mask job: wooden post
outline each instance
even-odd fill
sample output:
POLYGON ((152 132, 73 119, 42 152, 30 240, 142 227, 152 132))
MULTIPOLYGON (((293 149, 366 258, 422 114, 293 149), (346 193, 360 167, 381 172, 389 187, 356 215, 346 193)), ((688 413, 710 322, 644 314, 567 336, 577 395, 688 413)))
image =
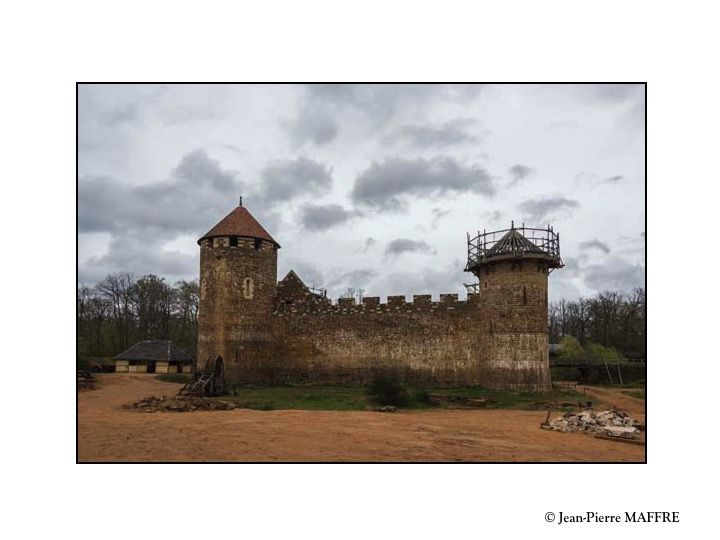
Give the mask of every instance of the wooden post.
POLYGON ((615 352, 616 358, 616 362, 618 374, 621 386, 624 385, 623 383, 620 366, 619 359, 619 357, 616 350, 615 352))
POLYGON ((608 364, 605 358, 604 354, 602 354, 602 356, 606 369, 609 379, 609 381, 611 385, 614 384, 612 379, 608 364))

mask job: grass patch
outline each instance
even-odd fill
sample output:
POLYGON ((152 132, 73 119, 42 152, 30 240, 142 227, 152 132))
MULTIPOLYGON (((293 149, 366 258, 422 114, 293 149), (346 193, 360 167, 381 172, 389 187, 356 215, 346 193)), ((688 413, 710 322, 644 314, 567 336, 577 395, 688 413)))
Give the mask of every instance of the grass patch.
POLYGON ((185 384, 191 382, 192 378, 191 374, 183 373, 171 373, 169 374, 160 374, 156 376, 157 379, 164 382, 177 383, 185 384))
POLYGON ((549 392, 519 392, 504 390, 493 390, 476 386, 457 388, 441 388, 430 390, 430 393, 449 395, 466 396, 479 399, 483 398, 488 400, 486 408, 491 409, 507 409, 534 410, 538 408, 537 403, 546 402, 568 402, 587 401, 588 397, 573 389, 555 387, 549 392))
POLYGON ((624 394, 637 399, 644 400, 646 399, 646 392, 645 388, 642 388, 642 389, 623 392, 624 394))
MULTIPOLYGON (((317 410, 356 411, 372 409, 382 404, 367 392, 367 388, 359 385, 336 386, 320 385, 310 386, 235 387, 236 396, 222 396, 215 399, 241 402, 248 408, 262 410, 317 410)), ((520 409, 533 410, 538 409, 536 402, 563 401, 577 403, 578 399, 585 402, 588 398, 571 389, 556 389, 546 393, 491 390, 479 387, 443 388, 422 388, 407 386, 403 403, 399 408, 416 410, 442 408, 440 406, 429 402, 429 393, 488 399, 487 409, 520 409)))
POLYGON ((365 410, 369 406, 363 388, 359 386, 275 386, 271 387, 235 387, 236 396, 222 396, 217 399, 243 402, 250 409, 266 410, 281 409, 316 410, 336 410, 340 411, 365 410))

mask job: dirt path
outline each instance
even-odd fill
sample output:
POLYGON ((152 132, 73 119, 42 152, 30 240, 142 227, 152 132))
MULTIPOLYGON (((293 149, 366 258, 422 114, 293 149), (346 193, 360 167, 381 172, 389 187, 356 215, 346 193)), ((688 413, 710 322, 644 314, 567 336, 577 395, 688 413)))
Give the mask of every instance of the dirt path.
POLYGON ((552 432, 538 429, 546 413, 541 411, 475 410, 447 410, 388 413, 317 411, 266 411, 244 410, 185 413, 143 413, 122 409, 121 405, 152 395, 174 395, 180 385, 161 382, 149 375, 110 374, 99 376, 100 389, 80 393, 78 397, 78 458, 80 462, 101 461, 619 461, 644 461, 644 447, 596 439, 588 435, 552 432))
MULTIPOLYGON (((584 386, 585 390, 587 394, 601 401, 603 405, 599 408, 606 408, 615 407, 623 411, 640 420, 645 421, 645 404, 644 400, 638 399, 625 394, 621 388, 607 388, 592 386, 584 386)), ((582 392, 582 386, 578 386, 578 391, 582 392)))

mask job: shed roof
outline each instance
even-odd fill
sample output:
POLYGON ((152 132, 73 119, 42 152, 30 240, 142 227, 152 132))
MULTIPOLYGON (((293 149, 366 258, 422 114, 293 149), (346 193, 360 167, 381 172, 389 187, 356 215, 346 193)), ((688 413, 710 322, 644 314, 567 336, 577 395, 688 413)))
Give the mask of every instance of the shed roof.
POLYGON ((115 359, 124 360, 145 360, 168 361, 191 362, 192 358, 186 352, 169 340, 145 340, 137 343, 114 357, 115 359))
POLYGON ((267 240, 273 243, 278 247, 279 245, 245 207, 241 206, 237 206, 209 231, 198 240, 198 245, 203 239, 221 236, 238 236, 256 238, 267 240))

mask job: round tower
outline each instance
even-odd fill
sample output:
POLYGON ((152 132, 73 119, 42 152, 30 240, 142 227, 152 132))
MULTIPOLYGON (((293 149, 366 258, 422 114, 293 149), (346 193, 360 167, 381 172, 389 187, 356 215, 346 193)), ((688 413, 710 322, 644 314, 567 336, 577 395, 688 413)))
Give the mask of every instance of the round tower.
POLYGON ((200 247, 200 300, 198 318, 198 336, 197 355, 198 369, 202 370, 206 362, 220 356, 224 359, 229 378, 242 369, 248 369, 267 354, 271 343, 271 313, 277 281, 277 252, 279 245, 242 204, 241 198, 240 204, 214 227, 198 240, 200 247))
POLYGON ((552 270, 563 266, 559 248, 559 235, 551 229, 515 228, 513 222, 510 229, 480 233, 474 238, 468 238, 468 262, 465 270, 474 274, 479 279, 476 287, 481 309, 481 332, 486 336, 480 371, 481 383, 489 387, 539 391, 551 390, 548 349, 548 277, 552 270))

